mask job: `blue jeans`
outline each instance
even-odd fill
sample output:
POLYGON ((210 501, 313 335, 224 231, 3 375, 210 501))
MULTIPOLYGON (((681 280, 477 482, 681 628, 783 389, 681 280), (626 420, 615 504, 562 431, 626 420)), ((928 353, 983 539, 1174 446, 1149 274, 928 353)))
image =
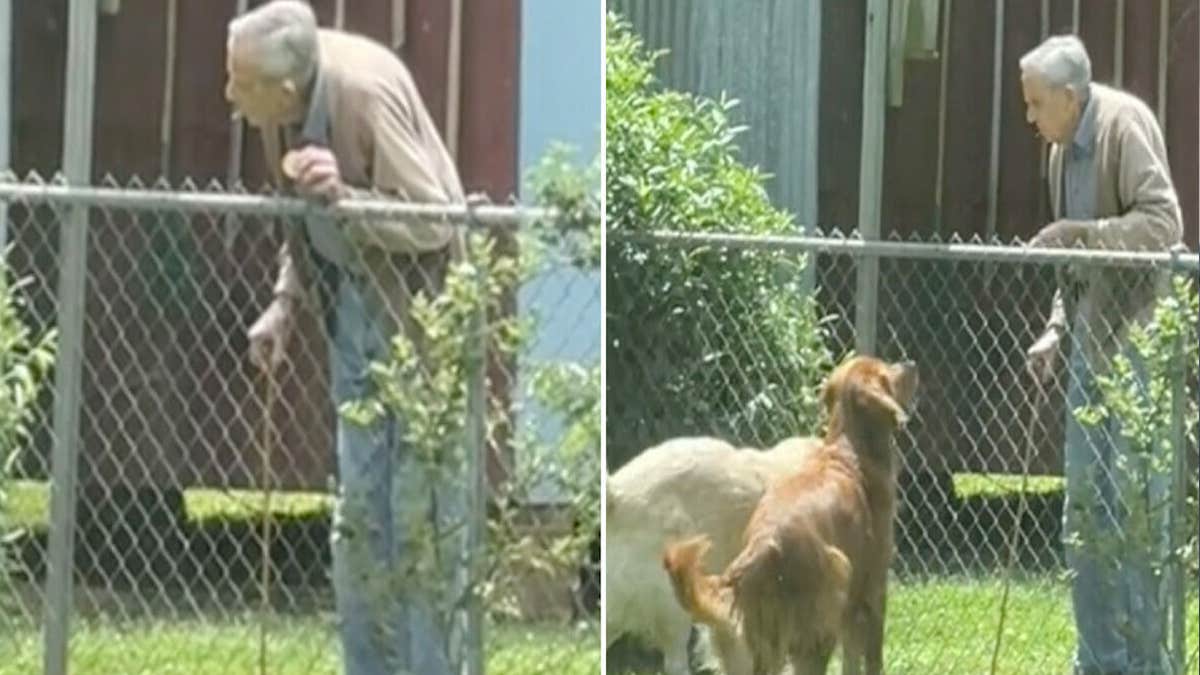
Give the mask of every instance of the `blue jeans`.
MULTIPOLYGON (((448 618, 446 609, 463 587, 465 575, 461 547, 451 544, 436 571, 420 574, 415 588, 411 578, 399 579, 410 562, 413 530, 437 521, 445 528, 464 523, 464 480, 456 481, 458 486, 438 485, 427 477, 425 468, 408 452, 396 419, 388 418, 366 428, 337 416, 336 447, 340 484, 332 531, 333 578, 346 675, 396 675, 403 672, 424 675, 458 675, 462 649, 461 611, 448 618), (428 590, 427 581, 447 583, 452 592, 428 590)), ((330 341, 331 383, 335 405, 359 399, 373 390, 366 371, 369 363, 384 356, 388 341, 362 290, 362 282, 343 274, 334 297, 334 333, 330 341)))
MULTIPOLYGON (((1153 574, 1152 559, 1161 557, 1166 547, 1161 539, 1167 527, 1164 501, 1168 493, 1169 474, 1149 470, 1144 458, 1134 453, 1114 422, 1093 426, 1082 424, 1075 414, 1079 407, 1100 402, 1093 370, 1078 343, 1087 337, 1074 335, 1069 371, 1064 455, 1066 487, 1064 530, 1067 563, 1073 573, 1071 588, 1077 635, 1076 668, 1108 672, 1166 674, 1163 585, 1153 574), (1145 504, 1156 503, 1159 515, 1151 515, 1150 537, 1129 542, 1130 534, 1142 528, 1133 516, 1145 523, 1145 504)), ((1136 358, 1130 355, 1144 387, 1145 375, 1136 358)))

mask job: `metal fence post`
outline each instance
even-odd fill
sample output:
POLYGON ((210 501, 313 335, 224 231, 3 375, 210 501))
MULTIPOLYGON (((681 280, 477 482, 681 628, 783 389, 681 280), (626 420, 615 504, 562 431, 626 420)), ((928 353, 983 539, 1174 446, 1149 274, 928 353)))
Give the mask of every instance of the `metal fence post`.
MULTIPOLYGON (((471 338, 471 352, 468 359, 466 446, 468 472, 471 489, 467 536, 470 593, 467 608, 467 675, 483 675, 485 671, 484 658, 484 620, 482 603, 477 586, 481 580, 486 544, 488 491, 487 472, 487 363, 487 292, 486 263, 478 267, 477 288, 481 301, 468 334, 471 338)), ((468 231, 468 236, 487 236, 468 231)))
POLYGON ((1181 329, 1175 341, 1175 350, 1174 366, 1171 370, 1172 386, 1172 481, 1169 537, 1170 547, 1168 586, 1171 619, 1170 654, 1172 672, 1183 673, 1186 656, 1185 628, 1186 620, 1185 574, 1183 557, 1178 555, 1186 540, 1186 498, 1188 489, 1186 456, 1187 446, 1185 419, 1187 404, 1186 380, 1187 370, 1185 341, 1187 337, 1187 329, 1181 329))
POLYGON ((1159 123, 1165 138, 1167 131, 1167 72, 1169 61, 1170 13, 1171 0, 1160 0, 1159 5, 1158 48, 1156 65, 1157 69, 1156 78, 1156 110, 1159 123))
MULTIPOLYGON (((12 0, 0 0, 0 172, 11 170, 11 123, 12 69, 12 27, 13 11, 12 0)), ((8 247, 8 203, 0 203, 0 255, 8 247)))
MULTIPOLYGON (((60 344, 57 361, 54 403, 54 444, 52 453, 51 516, 45 614, 43 668, 46 675, 65 675, 67 671, 71 603, 77 467, 78 457, 88 219, 90 210, 86 204, 67 208, 60 234, 61 253, 57 320, 60 344)), ((70 0, 67 48, 63 167, 69 184, 87 185, 91 174, 97 8, 95 0, 70 0)))
MULTIPOLYGON (((885 91, 888 42, 888 3, 884 0, 869 0, 865 28, 865 52, 864 63, 859 198, 859 234, 865 240, 879 240, 884 142, 885 91)), ((860 353, 874 354, 876 347, 879 264, 878 256, 868 255, 859 259, 855 308, 856 349, 860 353)))
MULTIPOLYGON (((989 242, 996 236, 998 213, 1001 133, 1002 127, 1001 119, 1004 89, 1003 84, 1004 70, 1005 0, 996 0, 993 39, 993 60, 988 177, 988 189, 985 228, 986 238, 989 242)), ((988 269, 989 274, 994 271, 994 267, 988 269)))

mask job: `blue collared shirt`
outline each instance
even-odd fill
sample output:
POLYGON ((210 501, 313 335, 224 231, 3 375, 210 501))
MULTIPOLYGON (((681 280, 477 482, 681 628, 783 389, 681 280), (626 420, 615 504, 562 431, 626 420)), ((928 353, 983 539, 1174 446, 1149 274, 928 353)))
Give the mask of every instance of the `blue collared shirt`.
MULTIPOLYGON (((319 66, 316 72, 309 96, 309 103, 304 121, 300 129, 289 129, 289 146, 294 148, 310 143, 331 149, 331 139, 330 120, 324 74, 319 66)), ((311 244, 324 259, 337 265, 344 270, 348 268, 353 269, 357 264, 356 255, 341 227, 333 220, 323 215, 315 215, 306 217, 306 225, 308 237, 311 244)))
POLYGON ((1096 218, 1096 189, 1097 173, 1095 153, 1096 130, 1095 125, 1096 112, 1095 107, 1095 97, 1091 95, 1090 85, 1087 98, 1075 132, 1070 144, 1064 149, 1063 166, 1063 217, 1068 219, 1085 220, 1092 220, 1096 218))

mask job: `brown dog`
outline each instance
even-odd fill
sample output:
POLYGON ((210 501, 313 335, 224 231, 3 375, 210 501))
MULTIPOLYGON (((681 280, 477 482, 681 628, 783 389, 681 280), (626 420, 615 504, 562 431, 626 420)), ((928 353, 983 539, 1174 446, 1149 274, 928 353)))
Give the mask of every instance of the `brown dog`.
POLYGON ((778 674, 790 659, 794 675, 824 674, 838 640, 842 642, 846 673, 881 673, 887 575, 892 557, 896 486, 899 461, 895 451, 894 434, 907 420, 906 409, 913 401, 918 377, 915 365, 909 362, 890 365, 870 357, 857 357, 836 368, 822 390, 830 421, 823 445, 800 461, 796 472, 769 487, 746 526, 743 549, 722 575, 704 575, 700 561, 710 544, 703 536, 667 546, 663 560, 679 603, 698 621, 711 626, 726 673, 778 674))

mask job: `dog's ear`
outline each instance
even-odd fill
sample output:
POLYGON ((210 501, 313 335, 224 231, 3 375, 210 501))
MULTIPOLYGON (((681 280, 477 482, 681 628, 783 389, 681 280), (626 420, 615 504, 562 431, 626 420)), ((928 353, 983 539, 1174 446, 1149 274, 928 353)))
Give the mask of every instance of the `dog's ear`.
POLYGON ((832 416, 834 408, 837 403, 839 396, 839 383, 830 376, 822 386, 821 391, 821 397, 824 410, 827 416, 832 416))
POLYGON ((842 397, 842 393, 848 374, 852 369, 855 359, 850 358, 838 365, 828 376, 822 386, 820 392, 822 402, 826 415, 832 417, 837 406, 842 397))
POLYGON ((857 408, 868 412, 873 415, 879 415, 888 419, 895 428, 901 428, 908 422, 908 415, 902 404, 898 402, 890 390, 890 383, 888 379, 880 374, 872 373, 871 376, 853 379, 846 387, 845 394, 847 399, 857 408))
POLYGON ((916 363, 911 361, 906 361, 889 365, 888 370, 888 375, 894 400, 905 410, 912 410, 918 386, 919 375, 916 363))

